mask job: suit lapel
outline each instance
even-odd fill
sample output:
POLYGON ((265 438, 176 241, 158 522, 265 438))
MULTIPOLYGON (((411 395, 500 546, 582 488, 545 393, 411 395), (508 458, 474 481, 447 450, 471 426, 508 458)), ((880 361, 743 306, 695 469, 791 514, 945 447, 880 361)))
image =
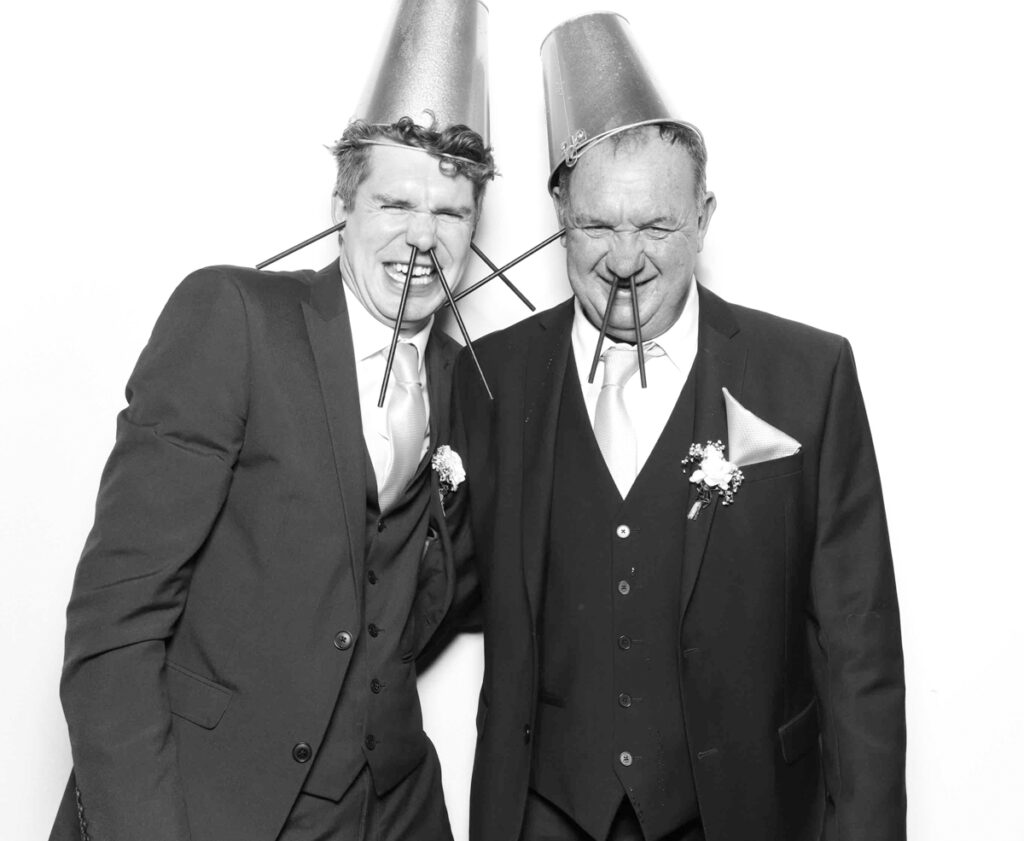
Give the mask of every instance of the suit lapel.
POLYGON ((451 369, 454 357, 445 353, 442 347, 442 340, 438 338, 435 331, 440 330, 435 321, 426 349, 426 365, 428 389, 428 397, 430 404, 430 442, 428 450, 428 459, 440 443, 447 441, 450 436, 449 420, 451 396, 451 369))
MULTIPOLYGON (((737 336, 739 330, 728 304, 698 284, 700 308, 698 351, 694 363, 696 400, 692 443, 724 442, 728 458, 727 422, 722 387, 728 388, 734 396, 740 395, 746 359, 746 348, 737 336)), ((702 510, 696 519, 687 522, 684 544, 681 601, 681 616, 684 616, 693 592, 704 556, 709 535, 718 505, 717 494, 708 506, 702 510)), ((692 485, 684 516, 697 499, 697 488, 692 485)))
POLYGON ((333 450, 335 466, 341 494, 346 533, 355 582, 362 581, 365 548, 366 486, 366 458, 360 411, 353 344, 339 269, 336 261, 317 273, 311 286, 308 301, 303 301, 303 312, 320 383, 333 450))
MULTIPOLYGON (((444 506, 441 500, 439 479, 431 464, 433 455, 440 443, 449 443, 451 439, 450 413, 453 355, 444 351, 441 340, 435 332, 441 329, 435 321, 426 350, 426 361, 428 398, 430 402, 430 426, 428 450, 425 457, 426 465, 420 465, 429 471, 428 481, 430 498, 429 503, 433 520, 440 531, 446 531, 444 506)), ((446 590, 440 607, 443 613, 451 603, 455 589, 455 574, 453 554, 450 550, 442 553, 445 570, 446 590)))
POLYGON ((554 464, 556 429, 571 344, 571 328, 573 316, 573 304, 571 299, 537 320, 539 330, 527 354, 523 400, 523 453, 522 524, 523 569, 532 620, 536 624, 540 607, 540 593, 546 563, 554 464))

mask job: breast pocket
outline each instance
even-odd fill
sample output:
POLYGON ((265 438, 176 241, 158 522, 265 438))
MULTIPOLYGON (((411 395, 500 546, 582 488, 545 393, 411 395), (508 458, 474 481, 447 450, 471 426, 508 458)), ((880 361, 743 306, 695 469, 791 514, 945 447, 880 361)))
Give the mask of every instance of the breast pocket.
POLYGON ((730 505, 717 504, 707 548, 708 557, 719 558, 716 574, 730 578, 719 582, 718 586, 739 587, 750 599, 749 609, 759 615, 759 611, 768 609, 770 595, 785 591, 787 570, 791 568, 799 548, 797 516, 801 508, 800 502, 802 483, 802 454, 797 454, 741 468, 744 478, 730 505))
POLYGON ((167 681, 171 712, 205 729, 213 729, 218 725, 230 702, 233 694, 231 690, 213 681, 172 662, 167 662, 167 681))
POLYGON ((799 452, 792 455, 747 466, 740 468, 743 475, 743 484, 750 484, 773 478, 780 478, 802 472, 803 453, 799 452))

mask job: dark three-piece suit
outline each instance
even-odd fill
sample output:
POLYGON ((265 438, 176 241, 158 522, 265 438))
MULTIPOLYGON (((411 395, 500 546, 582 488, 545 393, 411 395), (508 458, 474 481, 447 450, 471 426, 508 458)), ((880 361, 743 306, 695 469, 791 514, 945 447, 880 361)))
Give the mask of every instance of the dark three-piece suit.
MULTIPOLYGON (((425 353, 431 407, 430 445, 408 489, 383 517, 377 507, 376 483, 363 440, 352 342, 341 278, 336 263, 320 272, 268 273, 220 266, 189 276, 171 297, 127 386, 128 407, 118 417, 117 441, 102 477, 95 523, 81 557, 69 609, 62 698, 71 731, 74 772, 53 830, 53 840, 88 834, 94 841, 275 841, 299 796, 338 802, 358 782, 379 798, 438 761, 424 733, 415 689, 416 658, 448 609, 453 587, 450 545, 430 454, 449 437, 450 376, 457 345, 435 330, 425 353)), ((430 788, 431 803, 406 803, 406 815, 425 832, 428 812, 444 823, 438 776, 430 788)), ((438 837, 397 828, 398 837, 438 837)))
MULTIPOLYGON (((583 833, 556 836, 605 839, 622 806, 632 811, 646 838, 705 838, 710 841, 896 841, 905 838, 905 735, 903 667, 896 593, 878 472, 849 344, 836 336, 725 302, 701 287, 697 358, 661 437, 625 499, 618 494, 589 424, 570 341, 573 307, 570 301, 477 342, 477 354, 495 396, 489 402, 466 355, 455 365, 455 437, 469 476, 449 511, 449 523, 471 514, 475 556, 460 577, 458 604, 479 609, 485 631, 486 670, 480 701, 471 811, 471 841, 528 841, 539 809, 583 833), (744 481, 728 507, 717 497, 692 520, 686 519, 699 493, 682 464, 692 443, 729 442, 723 387, 751 413, 800 442, 800 452, 743 467, 744 481)), ((466 541, 459 535, 455 549, 461 558, 466 541)))

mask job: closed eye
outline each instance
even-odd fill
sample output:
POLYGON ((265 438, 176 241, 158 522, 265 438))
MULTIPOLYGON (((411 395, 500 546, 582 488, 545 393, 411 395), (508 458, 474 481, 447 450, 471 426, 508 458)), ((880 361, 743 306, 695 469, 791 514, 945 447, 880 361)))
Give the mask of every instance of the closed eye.
POLYGON ((472 207, 464 206, 458 206, 454 207, 441 207, 436 209, 433 214, 446 221, 465 221, 472 218, 474 210, 472 207))
POLYGON ((653 238, 662 238, 668 236, 673 232, 672 229, 656 226, 648 226, 642 229, 645 234, 653 238))

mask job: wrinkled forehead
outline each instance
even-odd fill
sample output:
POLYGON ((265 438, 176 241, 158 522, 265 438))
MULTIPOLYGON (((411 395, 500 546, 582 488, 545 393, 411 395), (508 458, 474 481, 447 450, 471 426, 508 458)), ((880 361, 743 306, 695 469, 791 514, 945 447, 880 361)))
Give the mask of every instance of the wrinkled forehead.
POLYGON ((633 216, 646 208, 658 215, 683 213, 694 204, 694 167, 690 154, 685 148, 656 137, 646 138, 642 136, 624 138, 620 144, 604 143, 582 156, 569 175, 569 204, 574 214, 607 212, 628 209, 633 216))
POLYGON ((368 147, 367 172, 361 188, 369 184, 378 185, 385 183, 417 185, 434 190, 453 193, 464 191, 472 193, 473 185, 471 180, 459 172, 451 160, 427 152, 421 148, 402 144, 374 144, 368 147))

